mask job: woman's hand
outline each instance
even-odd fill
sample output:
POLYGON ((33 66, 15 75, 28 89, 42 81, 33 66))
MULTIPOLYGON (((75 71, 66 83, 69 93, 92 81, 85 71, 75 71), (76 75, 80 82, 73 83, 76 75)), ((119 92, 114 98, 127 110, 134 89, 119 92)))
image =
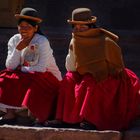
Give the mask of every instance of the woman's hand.
POLYGON ((26 37, 27 38, 22 38, 19 42, 16 48, 16 49, 21 50, 25 48, 27 47, 25 46, 28 46, 32 38, 26 37))

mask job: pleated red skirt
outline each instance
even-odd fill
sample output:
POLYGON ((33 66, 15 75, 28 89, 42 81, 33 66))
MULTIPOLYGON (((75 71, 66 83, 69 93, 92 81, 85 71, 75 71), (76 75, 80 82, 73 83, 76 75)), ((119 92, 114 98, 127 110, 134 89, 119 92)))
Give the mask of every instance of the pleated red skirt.
POLYGON ((49 72, 42 73, 38 72, 30 73, 24 73, 20 71, 12 70, 5 70, 0 72, 0 103, 1 103, 12 106, 21 107, 27 107, 32 113, 35 117, 39 119, 40 122, 42 122, 46 120, 55 113, 56 101, 58 94, 58 90, 60 82, 59 82, 55 76, 54 76, 49 72))
POLYGON ((140 114, 140 85, 139 78, 131 71, 127 69, 125 69, 125 76, 124 76, 120 78, 109 77, 105 80, 97 83, 92 76, 88 74, 83 76, 82 76, 75 72, 67 72, 67 73, 62 82, 60 87, 59 94, 57 109, 56 118, 68 123, 78 123, 84 120, 88 121, 96 126, 98 130, 120 130, 127 129, 133 120, 137 118, 140 114))

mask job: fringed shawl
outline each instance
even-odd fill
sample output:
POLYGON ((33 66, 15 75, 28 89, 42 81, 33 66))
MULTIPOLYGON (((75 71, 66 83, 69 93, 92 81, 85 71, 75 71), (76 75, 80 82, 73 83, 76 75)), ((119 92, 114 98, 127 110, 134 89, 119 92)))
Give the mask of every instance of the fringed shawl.
POLYGON ((75 55, 76 61, 75 65, 77 70, 80 74, 91 73, 96 79, 98 81, 105 79, 110 75, 117 74, 121 72, 123 70, 124 66, 120 47, 116 44, 117 39, 118 41, 118 36, 104 29, 98 28, 94 29, 91 29, 87 31, 73 33, 72 43, 70 47, 71 48, 72 48, 75 55))

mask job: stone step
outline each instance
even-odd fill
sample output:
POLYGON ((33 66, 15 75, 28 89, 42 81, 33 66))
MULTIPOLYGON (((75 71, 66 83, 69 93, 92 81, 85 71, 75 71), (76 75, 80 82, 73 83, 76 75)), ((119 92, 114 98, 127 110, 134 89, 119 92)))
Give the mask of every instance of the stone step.
POLYGON ((123 134, 117 131, 110 131, 112 130, 105 131, 87 130, 72 129, 58 128, 44 128, 32 127, 28 127, 14 126, 7 125, 3 126, 0 126, 0 140, 121 140, 123 134))
POLYGON ((140 140, 140 128, 135 129, 123 132, 108 130, 103 131, 89 130, 85 130, 66 128, 55 128, 33 127, 29 127, 17 126, 3 125, 5 126, 0 126, 0 140, 140 140))

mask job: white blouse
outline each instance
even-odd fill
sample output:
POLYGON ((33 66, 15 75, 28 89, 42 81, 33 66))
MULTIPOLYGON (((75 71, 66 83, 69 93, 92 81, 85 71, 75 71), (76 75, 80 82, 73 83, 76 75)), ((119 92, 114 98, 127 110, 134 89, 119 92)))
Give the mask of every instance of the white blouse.
POLYGON ((24 72, 30 72, 34 71, 39 72, 45 72, 46 70, 52 73, 58 80, 62 80, 61 72, 59 70, 58 65, 57 67, 55 59, 53 55, 53 51, 50 46, 49 42, 45 36, 39 34, 35 34, 29 45, 36 44, 38 47, 39 58, 38 59, 38 63, 37 63, 34 65, 25 66, 27 65, 21 65, 22 56, 23 52, 24 49, 20 51, 16 49, 16 47, 18 43, 21 39, 21 35, 19 34, 17 34, 10 38, 10 39, 8 43, 8 53, 6 61, 6 68, 11 69, 16 69, 20 64, 21 66, 21 71, 24 72))
POLYGON ((75 57, 73 52, 70 48, 69 51, 66 57, 65 68, 66 66, 67 71, 76 71, 75 62, 75 57))
POLYGON ((68 53, 66 57, 65 68, 66 66, 67 71, 76 71, 75 62, 75 56, 73 50, 70 49, 73 43, 73 39, 71 39, 69 47, 68 53))

